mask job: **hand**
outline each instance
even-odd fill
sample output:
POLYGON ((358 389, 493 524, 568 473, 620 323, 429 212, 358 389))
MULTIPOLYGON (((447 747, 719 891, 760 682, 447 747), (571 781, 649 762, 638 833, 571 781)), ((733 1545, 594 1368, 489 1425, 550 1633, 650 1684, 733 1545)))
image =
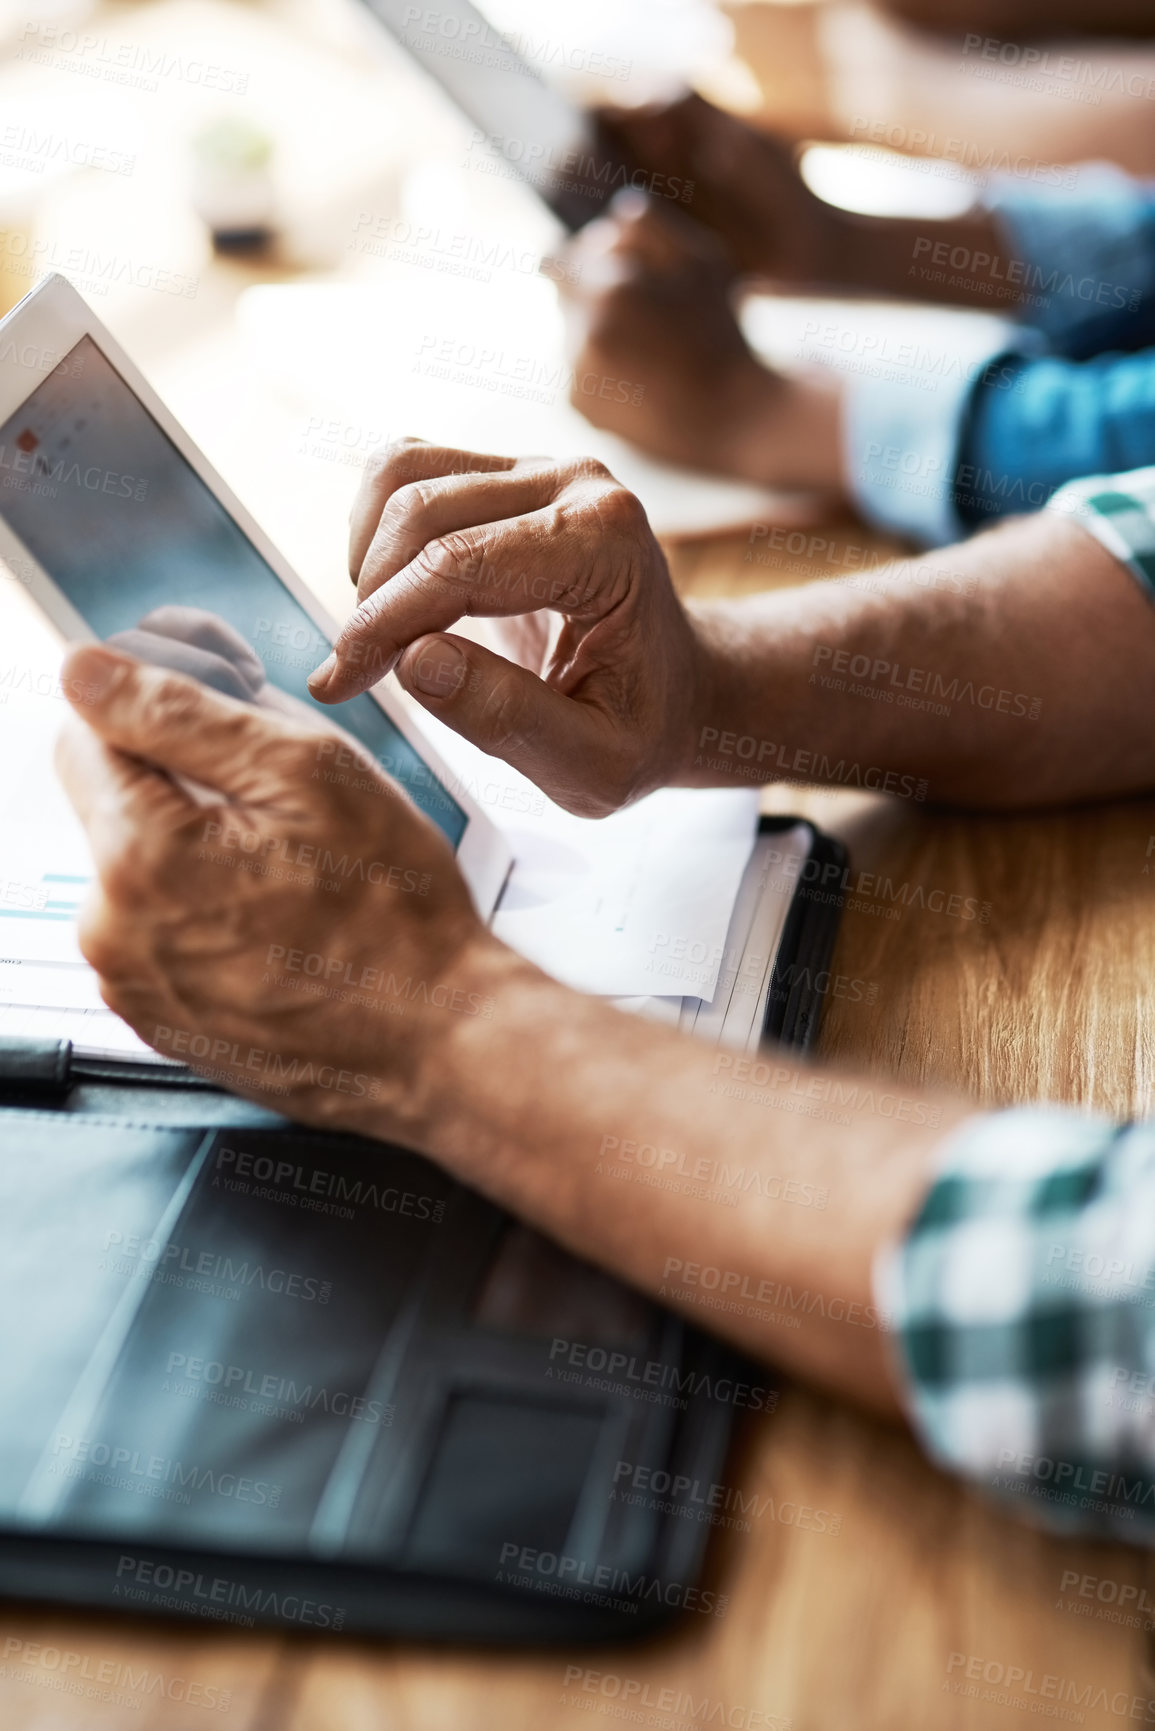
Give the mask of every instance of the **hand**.
POLYGON ((466 1018, 483 1013, 489 960, 510 956, 481 925, 446 841, 396 784, 367 762, 352 776, 324 778, 338 734, 241 703, 182 676, 97 647, 74 648, 65 663, 64 686, 77 712, 60 738, 57 768, 91 840, 99 881, 80 921, 80 948, 99 975, 104 1001, 161 1053, 182 1059, 232 1089, 309 1123, 358 1128, 428 1147, 436 1135, 437 1052, 466 1018), (197 804, 171 777, 186 777, 220 795, 215 804, 197 804))
POLYGON ((698 225, 634 191, 618 195, 607 217, 586 225, 565 251, 561 285, 573 372, 572 402, 594 423, 671 462, 772 485, 841 490, 837 379, 823 369, 808 375, 780 376, 761 364, 745 342, 733 309, 734 277, 718 240, 698 225))
POLYGON ((105 640, 109 647, 120 650, 150 664, 191 676, 210 688, 237 699, 300 718, 310 718, 310 708, 268 682, 265 666, 256 651, 234 627, 217 615, 206 610, 179 605, 164 605, 145 614, 134 628, 115 633, 105 640))
POLYGON ((339 635, 333 656, 309 681, 320 701, 336 704, 375 683, 394 667, 402 687, 450 727, 526 774, 559 804, 584 816, 601 816, 671 780, 690 753, 704 667, 695 632, 672 587, 668 569, 639 503, 598 463, 491 457, 411 441, 387 447, 370 462, 353 510, 349 564, 361 602, 339 635), (509 621, 500 639, 514 660, 444 632, 471 614, 509 621))
POLYGON ((725 244, 732 260, 742 271, 766 275, 784 284, 817 285, 841 274, 837 254, 842 225, 836 211, 809 191, 797 170, 795 147, 689 93, 674 101, 628 109, 601 109, 597 119, 632 161, 655 176, 655 191, 671 181, 683 189, 679 207, 716 233, 725 244))

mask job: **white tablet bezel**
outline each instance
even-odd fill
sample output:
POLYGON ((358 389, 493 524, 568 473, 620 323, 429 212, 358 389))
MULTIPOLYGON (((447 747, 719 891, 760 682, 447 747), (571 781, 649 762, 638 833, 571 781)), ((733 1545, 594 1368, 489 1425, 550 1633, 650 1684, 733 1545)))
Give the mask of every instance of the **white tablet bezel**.
MULTIPOLYGON (((53 273, 0 320, 0 422, 8 421, 84 336, 90 338, 247 537, 321 633, 331 643, 338 627, 313 592, 302 582, 78 292, 64 277, 53 273)), ((491 918, 513 861, 506 837, 469 795, 459 788, 458 778, 416 726, 402 704, 382 683, 367 693, 384 710, 390 721, 416 751, 466 816, 466 827, 456 850, 457 861, 483 919, 491 918)), ((68 641, 97 641, 95 634, 8 524, 0 517, 0 557, 12 564, 35 602, 68 641)), ((340 723, 339 705, 332 716, 340 723)))

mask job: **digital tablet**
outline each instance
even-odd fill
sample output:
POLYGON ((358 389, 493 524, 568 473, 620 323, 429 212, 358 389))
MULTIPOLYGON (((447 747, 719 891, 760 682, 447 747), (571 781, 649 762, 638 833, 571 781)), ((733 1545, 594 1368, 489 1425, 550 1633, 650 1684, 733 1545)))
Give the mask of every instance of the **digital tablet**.
POLYGON ((530 184, 565 226, 574 232, 599 214, 616 192, 631 184, 631 166, 592 115, 541 79, 537 71, 469 0, 442 0, 434 7, 409 0, 364 0, 369 9, 426 72, 435 79, 478 130, 473 142, 480 151, 491 151, 508 163, 513 173, 530 184))
POLYGON ((53 274, 0 322, 0 556, 17 570, 31 596, 67 641, 95 641, 131 629, 159 606, 175 603, 216 613, 242 637, 263 663, 269 683, 341 727, 401 785, 448 837, 481 915, 490 918, 511 865, 509 845, 383 685, 334 709, 315 703, 305 681, 333 645, 336 624, 269 541, 78 293, 61 277, 53 274))

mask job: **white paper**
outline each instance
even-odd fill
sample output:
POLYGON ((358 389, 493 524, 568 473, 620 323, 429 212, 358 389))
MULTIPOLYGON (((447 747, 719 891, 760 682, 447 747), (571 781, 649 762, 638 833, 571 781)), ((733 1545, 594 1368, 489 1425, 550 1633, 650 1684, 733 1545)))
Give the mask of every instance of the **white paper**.
POLYGON ((749 792, 664 790, 598 823, 576 818, 551 806, 536 830, 511 831, 516 863, 492 924, 495 934, 558 978, 586 992, 611 995, 713 993, 738 884, 753 842, 757 819, 757 796, 749 792))
POLYGON ((737 899, 727 937, 725 960, 709 1002, 687 998, 683 1003, 678 1026, 713 1044, 753 1051, 760 1040, 770 982, 785 926, 811 845, 811 832, 806 824, 799 823, 790 828, 758 838, 737 899))
POLYGON ((516 861, 491 926, 497 936, 558 979, 586 992, 615 997, 713 995, 740 881, 756 836, 759 801, 756 789, 662 790, 603 820, 582 819, 563 811, 514 768, 487 755, 422 711, 421 722, 441 754, 509 840, 516 861))

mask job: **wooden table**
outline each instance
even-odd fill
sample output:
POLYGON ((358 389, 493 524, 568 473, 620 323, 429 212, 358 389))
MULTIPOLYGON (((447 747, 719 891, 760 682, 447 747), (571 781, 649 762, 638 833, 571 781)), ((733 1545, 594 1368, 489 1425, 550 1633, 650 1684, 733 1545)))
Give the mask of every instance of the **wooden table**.
MULTIPOLYGON (((929 1467, 910 1438, 803 1388, 788 1388, 775 1415, 744 1435, 731 1479, 764 1510, 749 1533, 726 1533, 711 1555, 712 1584, 731 1595, 725 1618, 691 1616, 679 1630, 643 1647, 526 1655, 453 1652, 189 1629, 6 1607, 0 1611, 0 1722, 7 1731, 104 1731, 130 1724, 173 1731, 219 1722, 247 1731, 558 1731, 588 1723, 588 1710, 618 1706, 619 1678, 649 1686, 633 1722, 658 1726, 677 1721, 659 1705, 689 1695, 699 1712, 685 1724, 792 1725, 795 1731, 878 1731, 1019 1725, 1027 1709, 983 1697, 1011 1667, 1072 1682, 1088 1727, 1117 1726, 1155 1694, 1155 1658, 1144 1628, 1100 1619, 1098 1599, 1078 1597, 1071 1575, 1143 1588, 1155 1604, 1155 1565, 1140 1551, 1053 1539, 1003 1514, 929 1467), (111 1677, 90 1696, 62 1692, 63 1654, 74 1655, 66 1674, 111 1677), (150 1676, 141 1711, 123 1705, 125 1667, 150 1676), (994 1681, 952 1686, 971 1667, 994 1681), (227 1711, 198 1704, 228 1693, 227 1711)), ((898 922, 855 911, 845 914, 832 970, 876 989, 829 999, 822 1055, 910 1082, 950 1084, 991 1105, 1042 1098, 1084 1104, 1117 1114, 1152 1110, 1155 875, 1143 872, 1155 826, 1155 801, 1023 817, 946 815, 870 795, 767 789, 768 809, 806 811, 847 841, 856 867, 990 903, 985 924, 907 908, 898 922)), ((804 572, 747 564, 745 536, 673 550, 674 571, 684 592, 721 593, 804 579, 804 572)))
MULTIPOLYGON (((1141 1552, 1050 1539, 999 1512, 929 1467, 910 1438, 803 1389, 787 1389, 775 1415, 744 1436, 732 1478, 764 1511, 748 1534, 726 1533, 711 1554, 712 1583, 731 1595, 726 1618, 692 1617, 677 1632, 643 1648, 524 1655, 418 1650, 0 1608, 0 1724, 4 1731, 183 1731, 220 1722, 235 1731, 565 1731, 618 1704, 616 1677, 649 1688, 630 1723, 750 1727, 790 1723, 795 1731, 942 1731, 1026 1723, 1029 1711, 953 1689, 967 1666, 1058 1675, 1101 1704, 1081 1709, 1090 1728, 1128 1723, 1133 1697, 1155 1697, 1155 1669, 1144 1629, 1095 1618, 1098 1600, 1077 1598, 1064 1576, 1146 1588, 1155 1603, 1155 1569, 1141 1552), (688 1693, 698 1716, 660 1706, 688 1693)), ((870 989, 828 1002, 822 1055, 912 1082, 948 1083, 991 1105, 1039 1098, 1088 1104, 1116 1114, 1152 1111, 1153 1069, 1155 801, 1027 817, 946 816, 868 795, 768 789, 767 809, 804 811, 847 840, 856 867, 990 902, 985 924, 906 908, 900 921, 847 912, 832 969, 870 989)), ((288 466, 302 429, 272 424, 242 391, 227 426, 214 424, 222 389, 239 376, 229 346, 228 311, 249 273, 202 260, 199 297, 177 304, 144 294, 112 320, 289 553, 320 586, 331 535, 274 509, 301 488, 288 466), (228 462, 268 436, 263 472, 228 462), (175 373, 156 364, 178 351, 175 373)), ((847 523, 834 559, 784 552, 780 566, 751 561, 745 535, 673 550, 675 576, 686 594, 732 593, 829 575, 859 560, 841 548, 879 545, 847 523)), ((59 75, 65 104, 78 80, 59 75)))

